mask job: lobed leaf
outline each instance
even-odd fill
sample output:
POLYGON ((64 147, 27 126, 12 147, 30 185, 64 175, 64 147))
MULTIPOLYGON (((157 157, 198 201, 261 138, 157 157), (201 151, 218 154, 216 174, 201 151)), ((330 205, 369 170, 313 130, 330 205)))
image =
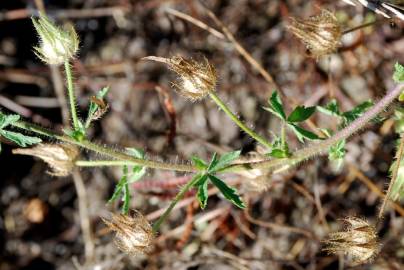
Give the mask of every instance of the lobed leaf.
POLYGON ((24 135, 23 134, 11 131, 4 130, 0 130, 0 135, 9 140, 13 142, 22 147, 26 147, 32 145, 42 142, 41 138, 24 135))
POLYGON ((13 123, 17 122, 20 118, 20 116, 18 115, 8 115, 2 114, 0 111, 0 129, 2 129, 13 123))

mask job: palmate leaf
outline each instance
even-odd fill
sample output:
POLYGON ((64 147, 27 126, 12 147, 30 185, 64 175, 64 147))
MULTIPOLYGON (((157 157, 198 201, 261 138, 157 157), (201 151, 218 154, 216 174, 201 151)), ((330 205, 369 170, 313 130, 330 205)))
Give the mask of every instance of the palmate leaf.
POLYGON ((2 129, 8 126, 13 123, 17 122, 20 118, 20 116, 18 115, 8 115, 2 114, 0 111, 0 129, 2 129))
POLYGON ((13 142, 22 147, 26 147, 32 145, 42 142, 41 138, 29 136, 19 133, 11 131, 4 130, 0 130, 0 136, 1 136, 13 142))
POLYGON ((304 139, 315 140, 317 140, 322 139, 315 134, 310 131, 309 131, 300 127, 295 124, 288 124, 288 125, 293 131, 299 140, 300 142, 304 142, 304 139))
POLYGON ((311 117, 311 115, 315 112, 316 108, 314 107, 297 106, 288 117, 287 120, 287 122, 294 123, 302 122, 306 120, 311 117))
POLYGON ((238 207, 243 209, 246 207, 244 203, 238 194, 236 189, 230 187, 224 182, 215 176, 213 175, 208 175, 208 176, 210 180, 219 190, 224 196, 224 197, 238 207))

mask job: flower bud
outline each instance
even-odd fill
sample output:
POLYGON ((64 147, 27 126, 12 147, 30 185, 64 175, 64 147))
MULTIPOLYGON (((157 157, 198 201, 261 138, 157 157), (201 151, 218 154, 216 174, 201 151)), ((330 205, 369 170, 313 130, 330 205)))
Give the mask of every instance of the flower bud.
POLYGON ((215 91, 217 80, 217 75, 214 67, 210 64, 205 57, 203 62, 197 62, 191 59, 187 60, 179 56, 168 58, 156 57, 154 56, 144 57, 143 59, 155 61, 164 63, 168 65, 170 69, 179 75, 178 82, 173 84, 181 95, 195 101, 203 98, 211 92, 215 91))
POLYGON ((79 41, 78 36, 73 26, 70 26, 64 29, 60 28, 54 24, 44 15, 40 14, 39 20, 32 18, 33 24, 38 34, 40 39, 40 43, 39 47, 34 47, 34 51, 37 56, 44 62, 51 65, 58 65, 62 64, 66 61, 74 57, 78 50, 79 41))
POLYGON ((342 31, 341 26, 332 12, 323 9, 320 15, 312 16, 305 20, 292 18, 292 22, 287 27, 291 32, 305 44, 307 48, 314 57, 320 57, 335 52, 340 44, 340 40, 342 35, 342 31))
POLYGON ((34 156, 39 158, 46 162, 53 171, 47 172, 51 175, 56 176, 65 176, 69 175, 74 167, 74 163, 79 153, 78 149, 74 145, 52 144, 39 144, 34 147, 29 149, 25 148, 14 149, 12 154, 18 154, 34 156))
POLYGON ((111 219, 101 218, 103 221, 111 231, 115 232, 115 237, 114 241, 117 247, 122 251, 128 254, 133 255, 144 254, 148 252, 151 248, 154 237, 151 225, 147 220, 142 214, 138 212, 134 212, 133 216, 121 214, 117 214, 111 213, 112 216, 111 219))
POLYGON ((375 228, 365 220, 355 217, 348 217, 342 220, 345 224, 345 229, 341 232, 330 233, 327 240, 325 241, 326 247, 324 250, 330 253, 336 253, 340 252, 344 253, 353 264, 356 265, 364 263, 373 259, 378 251, 378 239, 375 228))

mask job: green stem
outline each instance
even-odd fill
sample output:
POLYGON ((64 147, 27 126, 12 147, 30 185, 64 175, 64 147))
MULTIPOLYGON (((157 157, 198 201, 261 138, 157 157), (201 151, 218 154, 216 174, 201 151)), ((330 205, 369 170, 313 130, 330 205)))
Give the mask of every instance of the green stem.
POLYGON ((244 131, 257 141, 268 148, 272 148, 271 143, 261 136, 254 131, 249 128, 242 122, 239 119, 230 109, 216 94, 215 92, 211 92, 209 95, 214 102, 230 117, 230 119, 244 131))
POLYGON ((200 173, 192 178, 192 180, 186 183, 177 194, 168 207, 160 217, 153 225, 153 232, 156 233, 159 229, 161 225, 173 209, 175 206, 184 196, 194 185, 200 178, 199 179, 200 173))
MULTIPOLYGON (((230 165, 222 169, 221 172, 239 172, 254 169, 266 169, 272 171, 278 171, 278 169, 292 166, 302 161, 327 152, 329 148, 341 140, 346 139, 363 128, 400 95, 404 88, 404 84, 402 83, 397 85, 394 89, 390 91, 370 109, 349 125, 336 133, 328 139, 313 143, 308 146, 294 152, 289 158, 279 159, 272 159, 250 162, 242 162, 230 165)), ((68 136, 63 135, 59 135, 52 131, 24 121, 19 121, 11 124, 12 126, 67 143, 76 145, 84 149, 93 151, 103 156, 106 156, 116 160, 108 161, 80 161, 79 164, 86 166, 96 165, 103 166, 115 165, 119 166, 127 164, 138 165, 156 169, 170 170, 186 172, 199 172, 195 166, 182 164, 175 164, 136 158, 118 150, 93 143, 87 140, 77 141, 68 136)))
POLYGON ((73 77, 72 75, 71 66, 68 60, 66 60, 64 64, 65 71, 67 83, 67 87, 69 100, 70 106, 71 115, 73 123, 73 129, 76 131, 80 130, 78 116, 77 118, 76 103, 76 99, 74 91, 73 77))

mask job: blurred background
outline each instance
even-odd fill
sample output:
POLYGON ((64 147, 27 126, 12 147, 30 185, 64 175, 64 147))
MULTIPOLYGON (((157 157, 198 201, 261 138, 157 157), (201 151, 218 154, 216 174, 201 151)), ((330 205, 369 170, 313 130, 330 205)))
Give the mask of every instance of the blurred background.
MULTIPOLYGON (((225 175, 224 179, 240 189, 250 207, 245 211, 237 209, 213 192, 204 211, 200 210, 192 195, 183 200, 164 225, 156 240, 156 246, 149 256, 130 257, 117 250, 99 217, 118 211, 118 205, 105 205, 122 173, 119 168, 76 170, 72 177, 56 178, 45 173, 48 169, 44 163, 30 157, 12 155, 11 150, 16 147, 3 141, 0 158, 0 270, 23 269, 314 269, 337 269, 342 266, 340 258, 323 253, 321 240, 330 232, 339 229, 337 219, 350 215, 362 216, 375 223, 381 196, 389 181, 389 167, 392 161, 396 137, 393 105, 384 115, 385 121, 371 126, 350 140, 343 168, 337 171, 325 157, 311 160, 281 175, 268 176, 265 192, 257 192, 243 185, 249 179, 241 175, 225 175)), ((29 121, 61 131, 66 114, 66 99, 63 92, 63 73, 56 68, 49 68, 34 55, 32 48, 39 41, 29 18, 43 8, 59 24, 73 23, 80 37, 80 53, 73 63, 79 107, 85 113, 90 98, 103 87, 110 86, 108 98, 109 111, 90 131, 94 141, 120 147, 138 147, 146 150, 149 158, 186 163, 192 154, 208 159, 213 152, 223 153, 232 149, 241 149, 245 155, 257 151, 254 141, 241 131, 209 100, 192 102, 177 94, 170 85, 176 76, 162 65, 141 61, 142 57, 152 55, 164 57, 180 56, 197 58, 203 55, 216 67, 219 78, 217 92, 243 120, 267 137, 279 132, 279 121, 262 109, 274 87, 241 56, 197 1, 187 0, 47 0, 42 1, 2 0, 0 4, 0 107, 2 111, 20 114, 29 121), (181 18, 182 13, 217 30, 206 31, 181 18)), ((327 9, 334 13, 344 29, 381 18, 360 5, 350 6, 342 1, 262 0, 203 1, 228 28, 238 41, 272 76, 284 95, 297 104, 324 105, 334 96, 345 111, 366 100, 376 100, 394 85, 391 79, 394 62, 404 61, 403 22, 387 20, 344 36, 338 52, 318 59, 309 57, 305 47, 285 29, 290 17, 305 18, 327 9)), ((133 185, 131 208, 140 210, 153 222, 179 189, 191 176, 173 172, 149 170, 145 178, 133 185)), ((404 210, 398 203, 387 208, 386 218, 377 225, 381 240, 381 252, 374 262, 356 269, 404 269, 404 210)), ((336 121, 316 113, 313 122, 321 128, 336 128, 336 121)), ((292 150, 302 147, 294 136, 290 136, 289 144, 292 150)), ((94 158, 91 153, 83 152, 83 157, 94 158)))

